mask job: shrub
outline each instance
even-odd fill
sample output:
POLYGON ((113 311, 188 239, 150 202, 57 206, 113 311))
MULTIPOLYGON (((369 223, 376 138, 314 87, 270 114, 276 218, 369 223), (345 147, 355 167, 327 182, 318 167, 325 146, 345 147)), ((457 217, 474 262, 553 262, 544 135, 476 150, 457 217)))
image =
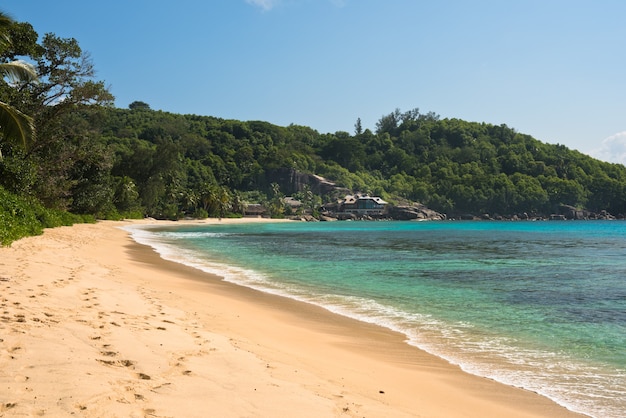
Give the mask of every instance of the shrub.
POLYGON ((63 211, 45 208, 41 203, 31 198, 20 197, 0 187, 0 246, 5 246, 9 245, 14 241, 27 236, 39 235, 43 233, 44 228, 49 228, 61 226, 68 226, 78 223, 91 223, 95 222, 95 217, 91 215, 78 215, 63 211))

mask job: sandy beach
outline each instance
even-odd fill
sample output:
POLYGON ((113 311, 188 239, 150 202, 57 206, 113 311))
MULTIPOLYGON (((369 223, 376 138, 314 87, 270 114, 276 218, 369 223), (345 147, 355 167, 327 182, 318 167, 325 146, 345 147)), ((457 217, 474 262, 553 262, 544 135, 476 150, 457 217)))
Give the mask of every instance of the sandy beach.
POLYGON ((0 417, 42 416, 121 417, 518 417, 580 417, 542 396, 465 373, 457 367, 405 343, 404 336, 380 327, 348 319, 311 305, 233 285, 206 273, 161 259, 152 249, 136 244, 120 226, 157 221, 105 222, 46 230, 42 236, 26 238, 0 249, 0 417))

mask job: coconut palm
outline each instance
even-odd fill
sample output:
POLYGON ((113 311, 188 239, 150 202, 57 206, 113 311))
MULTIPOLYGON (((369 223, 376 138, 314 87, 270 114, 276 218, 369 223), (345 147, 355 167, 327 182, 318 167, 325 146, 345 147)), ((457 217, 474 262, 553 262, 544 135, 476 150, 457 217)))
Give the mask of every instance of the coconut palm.
MULTIPOLYGON (((33 119, 7 103, 0 101, 0 132, 2 135, 1 141, 16 141, 21 143, 25 148, 34 138, 35 132, 33 119)), ((37 81, 37 75, 33 66, 20 60, 3 63, 0 63, 0 76, 4 80, 8 80, 9 85, 16 86, 26 82, 37 81)), ((8 34, 9 28, 14 22, 9 16, 0 11, 0 53, 5 51, 11 44, 8 34)))

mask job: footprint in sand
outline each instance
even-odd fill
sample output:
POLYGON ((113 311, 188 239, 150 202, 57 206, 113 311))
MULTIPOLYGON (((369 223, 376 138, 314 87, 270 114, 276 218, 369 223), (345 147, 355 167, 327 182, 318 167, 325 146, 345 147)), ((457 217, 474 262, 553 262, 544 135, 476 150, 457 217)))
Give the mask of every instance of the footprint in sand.
POLYGON ((0 412, 5 412, 16 407, 17 405, 17 403, 11 402, 5 402, 7 403, 0 404, 0 412))
POLYGON ((96 361, 97 361, 108 366, 120 366, 129 368, 135 365, 135 362, 130 360, 116 360, 118 361, 112 360, 96 359, 96 361))

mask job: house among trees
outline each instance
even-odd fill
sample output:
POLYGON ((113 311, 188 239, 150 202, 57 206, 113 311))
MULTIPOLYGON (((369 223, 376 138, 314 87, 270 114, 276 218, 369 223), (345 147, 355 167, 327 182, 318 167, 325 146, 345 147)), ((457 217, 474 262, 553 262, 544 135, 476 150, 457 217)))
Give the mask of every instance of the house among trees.
POLYGON ((244 216, 247 217, 262 217, 266 214, 267 210, 263 205, 259 204, 248 204, 245 209, 244 216))
POLYGON ((359 216, 371 216, 375 217, 380 216, 383 214, 388 203, 381 198, 358 194, 356 195, 347 195, 338 205, 338 212, 359 216))
POLYGON ((290 196, 283 198, 283 201, 286 207, 290 208, 290 210, 294 213, 298 211, 304 205, 301 201, 294 198, 290 196))

